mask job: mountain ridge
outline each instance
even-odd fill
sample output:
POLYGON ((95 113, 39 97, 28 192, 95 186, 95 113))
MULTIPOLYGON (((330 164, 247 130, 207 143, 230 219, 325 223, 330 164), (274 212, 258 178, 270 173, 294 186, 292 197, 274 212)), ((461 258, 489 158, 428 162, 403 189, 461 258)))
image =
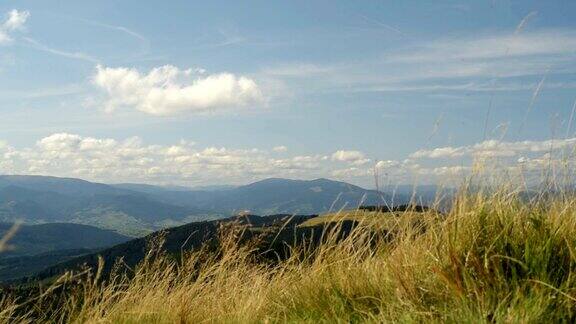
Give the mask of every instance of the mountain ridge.
POLYGON ((390 193, 366 189, 344 182, 321 178, 310 180, 271 178, 265 179, 241 186, 225 187, 220 190, 176 190, 172 187, 138 184, 111 185, 72 178, 17 175, 2 175, 0 179, 0 221, 12 222, 20 219, 28 224, 56 222, 67 222, 91 225, 103 228, 116 230, 127 235, 138 236, 163 228, 198 221, 214 219, 247 212, 260 215, 281 214, 316 214, 358 207, 362 204, 378 205, 407 203, 411 196, 400 193, 390 193))

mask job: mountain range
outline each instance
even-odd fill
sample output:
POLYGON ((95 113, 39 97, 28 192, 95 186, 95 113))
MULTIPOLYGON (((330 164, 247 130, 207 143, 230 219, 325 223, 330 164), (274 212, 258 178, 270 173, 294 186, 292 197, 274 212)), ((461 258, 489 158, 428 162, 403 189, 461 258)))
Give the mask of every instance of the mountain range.
MULTIPOLYGON (((268 179, 242 186, 234 187, 229 186, 213 187, 204 190, 136 184, 121 184, 113 185, 90 182, 78 179, 39 176, 9 175, 0 177, 0 222, 10 222, 21 221, 26 224, 61 223, 73 223, 89 225, 112 230, 125 235, 140 236, 159 229, 198 221, 222 218, 242 212, 248 212, 261 215, 278 214, 316 214, 335 210, 355 208, 362 204, 383 204, 392 202, 392 195, 363 188, 342 182, 325 179, 306 180, 268 179)), ((411 196, 397 193, 394 198, 394 203, 405 203, 411 196)))

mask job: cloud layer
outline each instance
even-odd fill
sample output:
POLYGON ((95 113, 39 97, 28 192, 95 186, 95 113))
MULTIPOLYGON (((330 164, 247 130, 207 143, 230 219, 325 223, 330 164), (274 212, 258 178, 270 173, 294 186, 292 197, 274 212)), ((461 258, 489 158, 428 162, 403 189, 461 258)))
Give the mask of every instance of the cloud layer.
POLYGON ((576 138, 553 141, 494 142, 488 141, 464 147, 447 147, 415 152, 406 159, 372 161, 366 158, 363 152, 352 150, 339 150, 330 154, 291 155, 279 146, 269 150, 216 147, 199 147, 194 142, 182 140, 171 145, 161 145, 147 144, 137 137, 122 139, 88 137, 70 133, 58 133, 39 139, 32 147, 16 148, 0 140, 0 174, 38 174, 75 177, 104 182, 142 182, 164 184, 196 185, 205 184, 241 184, 270 177, 307 178, 330 177, 367 186, 373 185, 374 172, 392 183, 428 183, 452 181, 457 182, 473 171, 472 162, 453 164, 448 160, 440 165, 426 162, 426 158, 449 158, 479 155, 505 161, 503 165, 507 170, 537 171, 561 162, 559 152, 572 151, 576 148, 576 138))
POLYGON ((355 165, 363 165, 369 162, 370 160, 366 158, 365 157, 364 153, 363 153, 359 151, 352 151, 340 150, 332 154, 332 160, 335 161, 348 162, 355 165))
POLYGON ((347 92, 359 93, 372 92, 469 92, 533 90, 537 83, 534 78, 540 79, 543 75, 560 76, 556 82, 545 82, 544 88, 575 88, 575 83, 562 77, 576 73, 573 62, 576 57, 576 32, 571 29, 548 29, 538 31, 498 32, 470 34, 407 42, 401 46, 394 46, 372 57, 365 57, 362 61, 322 62, 293 62, 263 69, 261 74, 285 82, 291 90, 305 93, 332 92, 336 93, 347 92))
POLYGON ((528 141, 506 142, 491 140, 486 141, 472 145, 456 147, 442 147, 429 150, 420 150, 410 155, 411 158, 417 159, 421 158, 440 159, 449 159, 465 157, 483 158, 498 157, 514 157, 521 154, 549 152, 567 148, 574 148, 576 144, 576 138, 561 139, 542 141, 528 141))
POLYGON ((181 113, 208 113, 241 107, 251 104, 255 104, 262 100, 262 94, 255 81, 247 77, 226 73, 207 75, 195 73, 192 69, 182 70, 174 66, 168 65, 155 68, 147 73, 142 73, 135 69, 122 67, 118 68, 112 68, 98 65, 95 74, 92 79, 94 85, 105 93, 106 99, 105 108, 109 113, 120 107, 130 107, 151 115, 163 116, 174 115, 181 113))

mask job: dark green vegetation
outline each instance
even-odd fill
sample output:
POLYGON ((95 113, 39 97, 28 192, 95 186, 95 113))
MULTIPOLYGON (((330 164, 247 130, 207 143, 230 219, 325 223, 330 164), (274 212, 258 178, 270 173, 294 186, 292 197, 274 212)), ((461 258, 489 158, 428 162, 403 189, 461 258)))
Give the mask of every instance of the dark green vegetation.
POLYGON ((13 281, 32 276, 49 267, 65 261, 73 259, 83 255, 94 253, 98 251, 98 249, 66 249, 64 250, 58 250, 34 255, 14 256, 4 257, 0 258, 0 282, 5 284, 13 281))
MULTIPOLYGON (((258 240, 256 255, 272 260, 288 257, 289 247, 306 241, 310 243, 318 243, 323 231, 328 230, 323 226, 299 227, 303 223, 317 216, 295 216, 283 214, 262 217, 254 215, 247 215, 212 221, 196 222, 177 227, 165 229, 142 238, 138 238, 91 254, 84 255, 50 267, 27 279, 27 281, 43 280, 60 275, 69 270, 80 270, 86 267, 97 269, 100 259, 104 262, 103 275, 109 274, 117 261, 122 259, 122 268, 131 269, 144 259, 152 244, 156 244, 160 239, 162 251, 179 258, 185 251, 196 251, 203 247, 216 248, 219 244, 220 236, 227 230, 235 232, 238 243, 243 244, 251 240, 258 240)), ((350 230, 357 222, 349 222, 345 226, 350 230)))
MULTIPOLYGON (((23 225, 19 226, 15 234, 8 242, 12 248, 0 254, 0 257, 32 255, 44 253, 58 250, 75 249, 90 249, 106 247, 130 240, 131 238, 117 233, 113 231, 101 229, 91 226, 78 224, 62 223, 49 223, 51 224, 28 225, 23 225)), ((5 233, 14 225, 6 223, 0 223, 0 237, 4 237, 5 233)))
MULTIPOLYGON (((54 223, 50 224, 30 225, 20 225, 12 238, 8 242, 8 248, 0 254, 0 281, 11 280, 31 275, 50 266, 73 258, 78 256, 95 252, 100 249, 128 241, 131 238, 112 231, 85 225, 61 223, 54 223)), ((0 223, 0 237, 4 237, 14 224, 0 223)))

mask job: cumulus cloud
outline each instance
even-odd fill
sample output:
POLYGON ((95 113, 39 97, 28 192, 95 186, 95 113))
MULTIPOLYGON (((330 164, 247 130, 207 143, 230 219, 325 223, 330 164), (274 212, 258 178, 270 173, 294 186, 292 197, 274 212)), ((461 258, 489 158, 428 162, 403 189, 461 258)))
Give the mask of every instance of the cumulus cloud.
POLYGON ((388 169, 393 168, 397 168, 401 166, 401 163, 397 161, 391 160, 381 160, 376 163, 376 168, 380 170, 388 169))
POLYGON ((334 177, 341 179, 347 179, 361 177, 369 176, 371 175, 370 170, 368 170, 364 168, 352 167, 348 167, 350 168, 341 169, 337 169, 333 171, 332 171, 331 175, 334 177))
POLYGON ((4 29, 11 31, 18 30, 22 29, 28 18, 29 18, 30 14, 28 11, 20 11, 13 9, 15 10, 11 10, 8 14, 8 18, 3 25, 4 29))
POLYGON ((223 73, 199 76, 190 69, 182 70, 174 66, 168 65, 155 68, 147 73, 143 73, 133 68, 113 68, 97 65, 95 74, 92 79, 94 85, 104 92, 107 97, 105 107, 109 113, 120 107, 130 107, 151 115, 164 116, 173 115, 181 113, 205 113, 244 106, 262 101, 262 94, 259 87, 253 79, 228 73, 223 73))
POLYGON ((282 145, 283 146, 277 146, 273 148, 274 153, 275 152, 279 152, 279 153, 283 152, 287 152, 288 148, 287 147, 282 145))
POLYGON ((365 157, 364 153, 363 153, 359 151, 352 151, 340 150, 335 152, 334 152, 331 157, 333 161, 337 161, 350 163, 356 165, 363 165, 369 162, 370 160, 365 157))
MULTIPOLYGON (((108 182, 140 182, 189 185, 222 183, 241 184, 270 177, 307 178, 330 177, 371 187, 375 175, 385 178, 386 183, 428 183, 452 181, 457 182, 464 176, 474 172, 474 165, 467 163, 456 165, 432 163, 418 164, 415 159, 374 161, 374 165, 368 163, 363 153, 358 151, 338 151, 331 155, 316 154, 279 157, 273 150, 244 149, 221 147, 200 147, 192 141, 183 140, 170 144, 162 145, 148 144, 136 137, 122 139, 100 138, 67 133, 57 133, 39 139, 31 147, 17 148, 4 141, 0 141, 0 174, 37 174, 83 178, 89 180, 108 182)), ((512 170, 537 174, 544 169, 565 167, 565 160, 545 149, 551 143, 546 141, 538 142, 525 141, 505 144, 505 152, 511 146, 522 147, 522 153, 503 164, 504 170, 512 170)), ((500 146, 492 142, 484 142, 468 147, 485 148, 493 151, 500 146)), ((576 138, 557 142, 560 147, 573 147, 576 142, 576 138)), ((571 161, 570 169, 576 167, 571 161)), ((458 152, 468 150, 459 148, 458 152)))
POLYGON ((523 153, 533 153, 551 151, 568 148, 574 148, 576 145, 576 138, 569 138, 565 139, 538 141, 527 141, 507 142, 492 140, 486 141, 472 145, 456 147, 444 147, 427 150, 420 150, 411 154, 410 157, 415 159, 424 158, 437 159, 444 158, 446 159, 464 157, 478 157, 482 158, 497 157, 513 157, 523 153))
POLYGON ((21 11, 14 9, 8 12, 6 20, 0 26, 0 44, 4 44, 12 42, 12 33, 14 32, 23 30, 26 22, 30 16, 30 13, 27 11, 21 11))
POLYGON ((257 149, 234 149, 222 147, 210 147, 198 148, 193 141, 183 141, 169 145, 146 145, 138 136, 120 140, 109 138, 98 138, 67 133, 57 133, 39 139, 34 146, 18 149, 0 141, 0 174, 46 174, 58 176, 68 176, 108 182, 128 181, 133 182, 196 184, 207 184, 216 182, 229 183, 243 183, 268 177, 289 177, 293 178, 327 176, 329 167, 329 157, 321 155, 309 155, 295 156, 278 159, 270 152, 257 149))

